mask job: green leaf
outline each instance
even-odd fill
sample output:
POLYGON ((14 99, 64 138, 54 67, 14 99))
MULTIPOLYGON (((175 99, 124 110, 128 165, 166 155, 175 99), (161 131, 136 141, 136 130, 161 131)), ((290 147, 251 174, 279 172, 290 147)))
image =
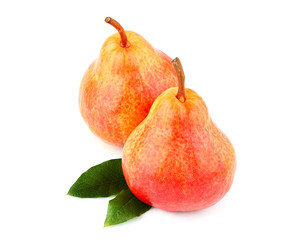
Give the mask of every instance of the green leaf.
POLYGON ((128 188, 122 170, 121 159, 112 159, 95 166, 89 169, 80 176, 77 181, 73 184, 68 193, 68 195, 75 196, 73 197, 87 198, 106 197, 117 194, 125 188, 128 188))
POLYGON ((106 219, 104 224, 105 228, 106 226, 115 225, 126 221, 136 217, 139 216, 147 211, 151 208, 151 206, 146 204, 135 197, 129 189, 124 189, 113 199, 109 201, 108 209, 106 219))

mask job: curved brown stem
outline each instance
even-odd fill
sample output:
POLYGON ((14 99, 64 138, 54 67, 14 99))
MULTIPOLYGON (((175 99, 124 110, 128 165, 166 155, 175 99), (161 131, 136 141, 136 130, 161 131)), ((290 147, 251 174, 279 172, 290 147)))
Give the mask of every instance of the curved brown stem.
POLYGON ((129 42, 128 42, 126 34, 124 29, 123 28, 117 21, 110 17, 106 17, 105 20, 105 22, 110 24, 111 25, 119 32, 121 39, 121 47, 126 47, 126 48, 130 46, 129 42))
POLYGON ((186 101, 185 88, 185 75, 183 70, 182 65, 179 58, 177 57, 171 61, 175 70, 177 74, 178 80, 178 92, 176 96, 176 97, 179 101, 184 102, 186 101))

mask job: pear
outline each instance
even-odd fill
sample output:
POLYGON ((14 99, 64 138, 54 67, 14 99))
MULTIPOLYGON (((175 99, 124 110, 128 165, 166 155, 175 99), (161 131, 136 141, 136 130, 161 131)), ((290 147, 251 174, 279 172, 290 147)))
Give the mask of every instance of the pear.
POLYGON ((184 73, 179 59, 177 58, 172 61, 178 75, 179 87, 170 88, 161 94, 154 102, 147 117, 130 135, 123 149, 122 167, 127 184, 134 195, 143 202, 158 208, 170 211, 189 211, 207 208, 218 202, 228 191, 232 184, 236 167, 236 160, 234 148, 227 137, 212 121, 205 103, 201 97, 193 90, 184 88, 184 73))
POLYGON ((84 75, 80 86, 79 101, 80 113, 92 132, 106 142, 114 145, 123 146, 128 137, 133 130, 147 115, 153 102, 162 92, 171 87, 177 86, 177 81, 176 72, 172 66, 171 59, 167 55, 151 46, 143 37, 136 33, 131 31, 125 31, 117 21, 108 16, 104 21, 115 27, 118 32, 107 38, 103 45, 98 58, 90 65, 84 75))

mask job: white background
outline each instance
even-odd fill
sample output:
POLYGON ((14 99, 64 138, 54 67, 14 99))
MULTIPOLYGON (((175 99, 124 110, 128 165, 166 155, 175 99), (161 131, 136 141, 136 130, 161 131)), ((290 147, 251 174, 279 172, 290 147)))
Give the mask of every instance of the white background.
POLYGON ((0 197, 1 239, 122 239, 237 239, 299 239, 300 195, 299 191, 300 177, 300 109, 300 6, 299 1, 254 0, 250 1, 132 1, 0 1, 0 159, 0 197), (105 39, 117 31, 103 21, 108 16, 117 19, 125 29, 139 33, 155 47, 163 51, 172 58, 180 57, 186 74, 186 86, 195 90, 206 102, 212 118, 230 139, 235 148, 237 156, 237 170, 232 188, 218 204, 208 209, 196 212, 176 213, 153 209, 140 217, 118 226, 103 228, 109 198, 103 199, 77 199, 66 195, 69 188, 85 170, 108 159, 121 157, 122 149, 105 144, 91 133, 81 117, 78 107, 78 92, 81 79, 88 66, 98 55, 105 39))

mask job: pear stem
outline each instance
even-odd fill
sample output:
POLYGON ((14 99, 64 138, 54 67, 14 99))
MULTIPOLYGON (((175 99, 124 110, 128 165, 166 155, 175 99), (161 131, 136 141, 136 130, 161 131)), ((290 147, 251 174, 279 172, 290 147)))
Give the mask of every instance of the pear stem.
POLYGON ((128 42, 126 34, 124 29, 123 28, 117 21, 110 17, 106 17, 105 20, 105 22, 110 24, 111 25, 119 32, 121 39, 121 44, 120 42, 121 47, 126 48, 130 46, 129 42, 128 42))
POLYGON ((180 59, 177 57, 171 61, 175 70, 177 74, 178 80, 178 92, 176 96, 176 97, 179 101, 184 102, 186 101, 185 88, 185 76, 180 59))

